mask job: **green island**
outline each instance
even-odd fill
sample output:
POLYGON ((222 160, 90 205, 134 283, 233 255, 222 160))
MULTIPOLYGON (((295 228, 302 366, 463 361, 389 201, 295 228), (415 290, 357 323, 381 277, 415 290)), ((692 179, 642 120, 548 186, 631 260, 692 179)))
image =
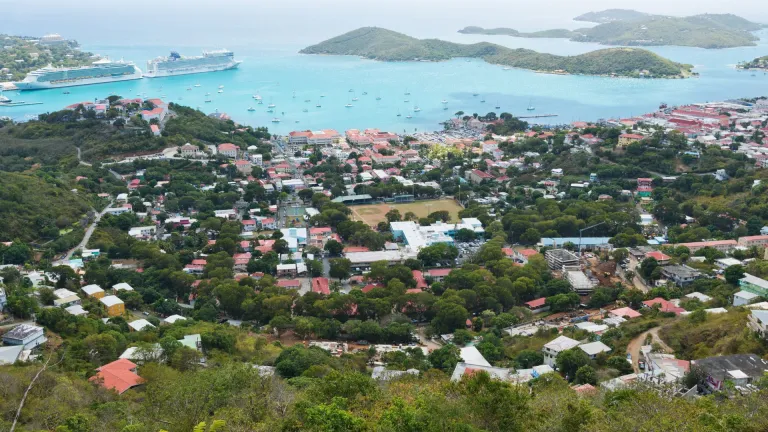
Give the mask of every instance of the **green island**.
POLYGON ((757 69, 768 70, 768 56, 764 56, 762 57, 756 58, 752 60, 747 62, 743 62, 737 65, 738 68, 743 69, 757 69))
POLYGON ((486 29, 481 27, 471 26, 461 29, 458 33, 471 34, 506 35, 527 38, 565 38, 578 42, 593 42, 606 45, 645 46, 686 46, 713 49, 747 46, 753 46, 759 38, 751 33, 765 27, 761 24, 755 23, 731 14, 705 14, 686 17, 676 17, 646 14, 628 10, 610 10, 601 12, 593 12, 576 18, 574 20, 600 23, 596 27, 572 30, 562 29, 554 29, 527 33, 508 28, 498 28, 486 29))
POLYGON ((0 82, 9 81, 21 81, 29 72, 49 65, 67 67, 74 67, 88 65, 93 61, 93 53, 79 51, 77 41, 58 40, 53 43, 42 43, 41 38, 14 36, 0 34, 0 39, 4 39, 2 43, 4 49, 0 49, 0 82))
POLYGON ((513 49, 486 42, 466 45, 434 39, 418 39, 390 30, 374 27, 364 27, 300 50, 304 54, 353 55, 381 61, 440 61, 456 58, 480 58, 489 63, 548 73, 621 76, 630 77, 679 78, 691 75, 692 66, 671 61, 646 50, 631 48, 616 48, 599 50, 575 56, 561 56, 524 49, 513 49))

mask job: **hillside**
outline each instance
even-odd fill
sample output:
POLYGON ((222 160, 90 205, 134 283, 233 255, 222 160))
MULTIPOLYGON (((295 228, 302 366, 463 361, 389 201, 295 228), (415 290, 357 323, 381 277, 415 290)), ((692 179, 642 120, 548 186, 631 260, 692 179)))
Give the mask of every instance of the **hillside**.
POLYGON ((649 14, 633 10, 625 9, 608 9, 603 11, 593 12, 589 12, 573 18, 574 21, 578 21, 598 23, 599 24, 616 21, 630 21, 643 19, 649 16, 649 14))
POLYGON ((768 56, 764 56, 752 60, 748 62, 739 63, 738 67, 744 69, 768 69, 768 56))
POLYGON ((71 192, 64 186, 57 183, 53 180, 49 182, 36 176, 4 172, 0 172, 0 241, 10 241, 18 239, 25 242, 36 241, 46 238, 46 229, 60 228, 64 229, 81 219, 91 207, 84 199, 71 192))
MULTIPOLYGON (((755 45, 757 37, 750 32, 762 29, 762 25, 731 14, 708 14, 685 17, 672 17, 642 14, 624 18, 617 18, 610 19, 600 15, 595 20, 603 19, 600 24, 592 28, 585 28, 574 30, 556 29, 527 33, 508 28, 485 29, 481 27, 471 26, 458 31, 462 34, 484 34, 505 35, 528 38, 550 37, 555 38, 567 38, 573 41, 584 42, 594 42, 606 45, 645 46, 662 46, 666 45, 687 46, 713 49, 755 45)), ((608 15, 615 18, 621 15, 608 15)))
POLYGON ((72 67, 90 64, 93 60, 90 53, 77 50, 77 43, 73 41, 67 41, 58 45, 42 46, 34 42, 38 39, 0 34, 0 39, 3 39, 3 45, 4 49, 0 50, 0 69, 9 68, 10 80, 4 75, 0 81, 18 81, 23 79, 27 72, 50 65, 72 67))
POLYGON ((642 76, 641 71, 648 71, 652 77, 675 78, 689 74, 691 66, 673 62, 648 51, 637 49, 606 49, 570 57, 541 53, 526 49, 513 49, 485 42, 468 45, 433 39, 422 40, 389 30, 366 26, 301 50, 305 54, 354 55, 382 61, 440 61, 459 57, 480 58, 490 63, 544 72, 552 72, 593 75, 612 75, 634 77, 642 76))

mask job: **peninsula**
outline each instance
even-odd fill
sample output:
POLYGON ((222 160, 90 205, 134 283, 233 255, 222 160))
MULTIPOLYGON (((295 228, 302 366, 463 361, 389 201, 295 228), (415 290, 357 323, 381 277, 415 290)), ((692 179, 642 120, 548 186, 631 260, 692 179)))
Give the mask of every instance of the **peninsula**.
POLYGON ((3 71, 0 81, 18 81, 23 79, 28 72, 50 65, 66 67, 74 67, 88 65, 93 61, 93 53, 79 51, 77 41, 67 40, 56 34, 48 35, 41 37, 25 37, 0 34, 0 38, 3 42, 4 49, 0 50, 0 67, 3 71))
POLYGON ((498 28, 486 29, 481 27, 471 26, 460 29, 459 33, 474 34, 505 35, 528 38, 565 38, 579 42, 593 42, 605 45, 646 46, 663 46, 668 45, 696 47, 714 49, 744 46, 753 46, 758 39, 752 32, 765 27, 761 24, 755 23, 731 14, 707 14, 684 17, 675 17, 656 15, 651 15, 629 10, 614 9, 601 12, 591 12, 575 18, 573 20, 599 23, 596 27, 572 30, 556 29, 525 33, 509 28, 498 28))
POLYGON ((743 69, 753 69, 768 70, 768 56, 764 56, 751 60, 753 61, 743 62, 737 65, 738 68, 743 69))
POLYGON ((365 27, 344 34, 303 49, 300 53, 309 54, 353 55, 381 61, 440 61, 461 57, 482 59, 490 63, 518 68, 550 73, 623 76, 628 77, 678 78, 690 76, 692 66, 671 61, 646 50, 631 48, 616 48, 599 50, 575 56, 559 56, 526 49, 513 49, 486 42, 466 45, 434 39, 418 39, 390 30, 374 27, 365 27))

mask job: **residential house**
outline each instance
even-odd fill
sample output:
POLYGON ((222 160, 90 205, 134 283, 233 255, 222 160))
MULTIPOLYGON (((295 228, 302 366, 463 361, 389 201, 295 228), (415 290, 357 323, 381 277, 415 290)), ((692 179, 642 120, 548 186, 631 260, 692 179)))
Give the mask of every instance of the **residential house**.
POLYGON ((141 331, 147 329, 147 330, 155 328, 155 326, 151 324, 148 320, 144 319, 140 319, 133 321, 128 323, 128 324, 130 331, 141 331))
POLYGON ((737 246, 737 240, 718 240, 716 241, 710 241, 696 242, 684 243, 673 245, 676 247, 680 246, 684 246, 688 248, 692 254, 703 248, 708 247, 713 248, 725 253, 729 252, 737 246))
POLYGON ((234 164, 237 171, 242 174, 246 174, 247 175, 251 173, 252 169, 252 165, 250 161, 244 160, 237 160, 234 164))
POLYGON ((743 306, 751 304, 756 301, 761 299, 761 296, 752 292, 743 290, 734 294, 733 302, 733 306, 743 306))
POLYGON ((485 181, 489 181, 495 179, 492 175, 483 171, 476 169, 468 170, 466 175, 468 180, 475 184, 479 184, 485 181))
POLYGON ((453 269, 449 268, 441 268, 437 269, 430 269, 425 271, 425 275, 435 282, 442 282, 446 276, 448 276, 453 269))
POLYGON ((22 354, 25 348, 21 345, 17 345, 15 346, 8 346, 0 347, 0 366, 5 365, 9 365, 13 364, 17 361, 22 358, 22 354))
POLYGON ((69 306, 75 304, 80 304, 81 300, 75 293, 66 289, 63 288, 52 291, 56 299, 53 300, 56 307, 64 307, 69 306))
POLYGON ((757 235, 755 236, 750 236, 740 237, 738 240, 738 246, 749 248, 754 246, 759 247, 766 247, 768 244, 768 235, 757 235))
POLYGON ((115 294, 122 290, 123 291, 132 291, 134 290, 130 284, 122 282, 124 283, 119 283, 112 286, 112 288, 115 294))
POLYGON ((116 296, 110 295, 111 296, 106 296, 100 299, 99 300, 106 309, 109 317, 122 316, 125 312, 125 305, 123 301, 116 296))
POLYGON ((763 338, 768 338, 768 310, 752 310, 751 314, 748 318, 747 326, 751 329, 755 331, 763 338))
POLYGON ((739 282, 740 287, 742 291, 746 291, 757 295, 764 298, 768 298, 768 281, 750 274, 745 274, 743 278, 739 282))
POLYGON ((103 298, 105 295, 105 291, 99 286, 95 284, 91 284, 83 287, 80 289, 87 295, 85 296, 91 297, 97 299, 103 298))
POLYGON ((188 143, 180 147, 179 150, 181 156, 187 158, 193 158, 197 156, 199 149, 197 146, 192 145, 188 143))
POLYGON ((536 299, 525 303, 526 306, 533 314, 547 311, 551 308, 546 305, 546 297, 541 297, 543 298, 536 299))
POLYGON ((675 304, 660 297, 658 297, 651 300, 643 301, 643 307, 651 308, 655 306, 655 305, 659 305, 659 310, 662 312, 671 312, 679 315, 686 310, 675 305, 675 304))
POLYGON ((692 361, 691 364, 702 370, 706 376, 706 384, 709 390, 714 391, 718 391, 723 389, 723 385, 727 380, 737 387, 745 387, 753 382, 754 380, 762 378, 768 371, 768 361, 764 360, 755 354, 737 354, 733 355, 712 357, 692 361))
POLYGON ((144 379, 137 374, 137 365, 129 360, 125 359, 119 359, 115 361, 104 365, 97 369, 97 373, 88 380, 94 382, 108 389, 114 389, 118 394, 122 394, 129 389, 144 383, 144 379))
POLYGON ((618 145, 621 147, 625 147, 634 142, 640 141, 644 139, 644 136, 639 134, 632 134, 626 133, 620 135, 618 141, 618 145))
POLYGON ((330 294, 329 282, 330 283, 328 278, 320 277, 315 277, 317 278, 312 278, 311 282, 312 292, 321 294, 328 295, 330 294))
POLYGON ((673 281, 677 286, 684 287, 690 285, 696 280, 702 278, 703 276, 700 272, 690 267, 683 265, 672 265, 668 266, 662 267, 662 275, 667 279, 673 281))
POLYGON ((544 345, 542 351, 544 355, 544 360, 545 364, 551 367, 555 366, 557 355, 564 351, 575 348, 581 343, 565 336, 558 336, 557 338, 544 345))
POLYGON ((4 334, 2 340, 5 345, 22 346, 24 350, 32 349, 48 341, 44 334, 44 329, 45 328, 29 324, 20 324, 4 334))
POLYGON ((579 345, 579 349, 583 351, 593 360, 597 358, 600 353, 609 353, 612 351, 610 347, 599 341, 579 345))
POLYGON ((217 150, 218 153, 230 158, 237 158, 238 148, 235 144, 229 143, 223 143, 218 145, 217 150))

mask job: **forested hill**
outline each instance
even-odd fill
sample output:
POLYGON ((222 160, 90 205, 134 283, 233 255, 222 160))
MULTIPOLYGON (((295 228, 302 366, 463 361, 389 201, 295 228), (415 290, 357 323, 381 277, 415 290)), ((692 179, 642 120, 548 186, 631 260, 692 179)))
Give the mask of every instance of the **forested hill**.
POLYGON ((646 50, 625 48, 600 50, 576 56, 560 56, 538 52, 526 49, 512 49, 486 42, 467 45, 433 39, 422 40, 389 30, 373 27, 363 27, 301 50, 305 54, 355 55, 382 61, 440 61, 459 57, 480 58, 490 63, 544 72, 558 72, 574 74, 599 75, 611 75, 637 77, 645 75, 641 71, 648 71, 651 77, 670 78, 682 77, 690 73, 691 66, 673 62, 646 50))
POLYGON ((765 26, 731 14, 706 14, 687 17, 674 17, 655 15, 648 15, 633 11, 611 10, 592 15, 586 14, 574 19, 601 23, 595 27, 573 30, 555 29, 526 33, 509 28, 499 28, 487 29, 475 26, 466 27, 458 32, 466 34, 482 34, 505 35, 528 38, 567 38, 573 41, 584 42, 594 42, 607 45, 644 46, 662 46, 667 45, 688 46, 712 49, 754 45, 759 38, 750 32, 759 30, 765 26))

